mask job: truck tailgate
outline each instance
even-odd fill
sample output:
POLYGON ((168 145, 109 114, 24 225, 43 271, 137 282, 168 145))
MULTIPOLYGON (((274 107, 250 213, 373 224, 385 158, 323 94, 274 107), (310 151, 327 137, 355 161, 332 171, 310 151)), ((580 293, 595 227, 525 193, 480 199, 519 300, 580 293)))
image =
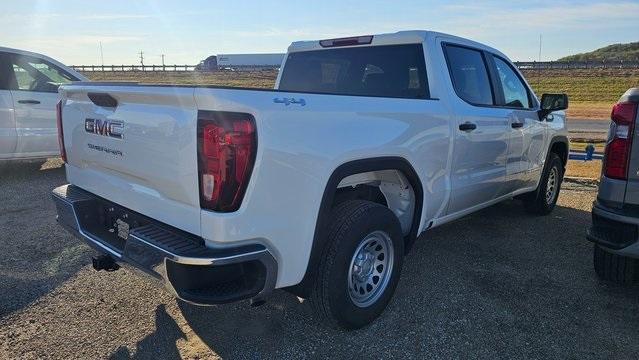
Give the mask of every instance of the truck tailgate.
POLYGON ((130 209, 198 235, 200 234, 200 214, 197 167, 197 111, 193 94, 195 89, 184 87, 126 86, 69 85, 61 89, 65 101, 62 113, 64 140, 67 153, 67 176, 69 182, 130 209), (110 98, 117 100, 117 106, 106 106, 110 98), (88 97, 91 93, 94 101, 88 97))

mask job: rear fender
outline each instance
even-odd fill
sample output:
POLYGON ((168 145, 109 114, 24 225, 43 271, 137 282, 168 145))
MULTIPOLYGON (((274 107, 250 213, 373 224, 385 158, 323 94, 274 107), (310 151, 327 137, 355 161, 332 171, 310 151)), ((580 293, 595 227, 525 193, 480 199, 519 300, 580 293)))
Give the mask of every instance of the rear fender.
POLYGON ((329 220, 336 191, 341 180, 352 175, 371 171, 390 170, 400 170, 412 186, 415 196, 415 204, 412 224, 409 232, 405 239, 405 245, 406 253, 410 250, 418 235, 423 205, 423 191, 421 182, 417 174, 411 165, 406 159, 399 157, 379 157, 352 161, 341 165, 334 170, 327 183, 324 191, 317 219, 309 261, 303 280, 298 284, 288 289, 295 294, 304 297, 308 296, 315 277, 320 258, 325 246, 325 235, 323 230, 329 220))

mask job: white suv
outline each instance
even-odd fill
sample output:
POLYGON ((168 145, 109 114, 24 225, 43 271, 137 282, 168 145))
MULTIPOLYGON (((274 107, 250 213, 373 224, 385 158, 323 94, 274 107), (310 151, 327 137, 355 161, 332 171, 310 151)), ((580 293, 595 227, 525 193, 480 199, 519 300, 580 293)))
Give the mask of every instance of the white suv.
POLYGON ((11 159, 42 158, 59 154, 56 123, 56 104, 59 100, 58 89, 59 85, 67 84, 73 81, 87 81, 88 79, 79 73, 52 59, 43 55, 25 51, 0 47, 0 160, 11 159))

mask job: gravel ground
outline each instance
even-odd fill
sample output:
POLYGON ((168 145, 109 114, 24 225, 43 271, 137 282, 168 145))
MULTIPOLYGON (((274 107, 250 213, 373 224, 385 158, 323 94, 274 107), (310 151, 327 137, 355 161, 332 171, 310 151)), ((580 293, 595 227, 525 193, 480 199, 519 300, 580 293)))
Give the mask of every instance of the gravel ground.
POLYGON ((597 185, 590 182, 565 182, 558 208, 548 217, 532 217, 524 213, 518 201, 508 201, 426 233, 405 261, 402 277, 393 301, 380 319, 367 328, 354 332, 331 331, 316 324, 307 304, 286 292, 277 291, 264 306, 253 308, 244 303, 202 308, 175 301, 151 281, 126 270, 109 273, 93 271, 89 264, 92 251, 55 225, 50 190, 66 181, 58 160, 45 163, 17 163, 0 165, 0 253, 4 254, 0 264, 0 358, 113 358, 316 358, 320 357, 355 358, 636 358, 639 353, 639 287, 621 288, 598 281, 591 267, 592 246, 584 238, 597 185))

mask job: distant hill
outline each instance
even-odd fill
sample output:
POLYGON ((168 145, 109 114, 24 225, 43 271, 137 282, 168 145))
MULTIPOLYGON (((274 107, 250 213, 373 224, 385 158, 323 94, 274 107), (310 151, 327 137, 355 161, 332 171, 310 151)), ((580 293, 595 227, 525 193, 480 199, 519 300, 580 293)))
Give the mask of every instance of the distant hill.
POLYGON ((604 47, 590 52, 577 54, 568 56, 558 59, 560 61, 593 61, 612 60, 635 61, 639 61, 639 42, 632 42, 634 43, 620 44, 615 44, 604 47))

